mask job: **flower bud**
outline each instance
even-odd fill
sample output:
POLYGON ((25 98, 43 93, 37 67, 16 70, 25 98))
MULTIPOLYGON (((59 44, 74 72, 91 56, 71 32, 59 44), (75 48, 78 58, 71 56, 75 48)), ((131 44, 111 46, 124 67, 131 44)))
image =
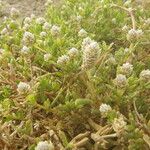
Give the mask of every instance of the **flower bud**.
POLYGON ((50 31, 51 27, 51 25, 47 22, 45 22, 43 26, 43 30, 48 31, 50 31))
POLYGON ((32 20, 36 18, 35 14, 31 14, 31 16, 30 16, 32 20))
POLYGON ((30 25, 28 24, 24 24, 23 29, 24 31, 28 31, 30 27, 30 25))
POLYGON ((115 118, 113 122, 113 125, 112 126, 115 132, 118 134, 122 133, 125 129, 127 124, 124 120, 123 116, 118 117, 120 118, 115 118))
POLYGON ((118 74, 116 78, 115 79, 114 81, 116 82, 114 82, 116 86, 120 87, 121 88, 125 87, 127 83, 127 79, 125 75, 119 74, 118 74))
POLYGON ((133 65, 127 62, 128 63, 124 63, 121 67, 121 72, 126 75, 130 75, 132 73, 133 69, 133 65))
POLYGON ((40 33, 41 38, 45 38, 47 35, 47 33, 43 31, 40 33))
POLYGON ((142 30, 138 30, 132 29, 128 31, 127 38, 129 41, 132 40, 138 39, 143 35, 143 31, 142 30))
POLYGON ((112 110, 113 109, 109 106, 111 105, 104 104, 102 103, 99 109, 102 115, 107 115, 108 112, 112 110))
POLYGON ((78 52, 79 51, 75 48, 72 48, 68 51, 68 55, 72 58, 76 56, 77 56, 78 52))
POLYGON ((30 85, 24 82, 20 82, 18 85, 17 91, 20 93, 25 93, 29 91, 30 89, 30 85))
POLYGON ((58 36, 60 34, 61 28, 55 25, 53 25, 51 29, 51 34, 54 36, 58 36))
POLYGON ((35 40, 34 34, 31 33, 26 31, 23 36, 23 43, 26 45, 33 44, 35 40))
POLYGON ((24 54, 28 54, 30 50, 27 46, 23 46, 22 50, 21 48, 21 53, 24 54))
POLYGON ((19 17, 19 13, 20 14, 18 10, 15 8, 11 8, 10 12, 10 16, 13 18, 15 18, 19 17))
POLYGON ((33 21, 32 20, 30 17, 26 17, 24 20, 24 24, 29 24, 33 21))
POLYGON ((76 18, 77 22, 81 22, 82 18, 82 16, 78 15, 76 18))
POLYGON ((116 18, 113 18, 112 21, 113 24, 116 24, 117 22, 116 18))
POLYGON ((7 28, 3 28, 5 29, 2 29, 1 34, 2 35, 7 35, 9 32, 7 28))
POLYGON ((82 29, 78 32, 78 36, 81 37, 86 37, 87 36, 87 32, 83 29, 82 29))
POLYGON ((128 26, 126 25, 122 27, 122 31, 125 32, 129 31, 128 30, 128 26))
POLYGON ((50 60, 52 57, 52 55, 48 53, 44 55, 44 61, 46 61, 46 62, 50 60))
POLYGON ((40 25, 42 25, 46 22, 45 19, 46 18, 40 17, 36 19, 36 23, 40 25))
POLYGON ((150 80, 150 70, 148 68, 147 70, 143 70, 140 74, 140 78, 141 80, 149 82, 150 80))
POLYGON ((65 64, 69 61, 69 57, 66 55, 62 55, 62 56, 58 58, 57 63, 58 64, 60 65, 65 64))
POLYGON ((54 146, 53 143, 45 141, 40 141, 37 145, 35 149, 36 150, 54 150, 54 146))

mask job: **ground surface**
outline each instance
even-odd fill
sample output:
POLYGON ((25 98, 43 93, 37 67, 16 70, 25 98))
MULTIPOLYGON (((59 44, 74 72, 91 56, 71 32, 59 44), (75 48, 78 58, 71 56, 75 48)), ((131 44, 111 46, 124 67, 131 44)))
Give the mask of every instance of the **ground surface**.
POLYGON ((5 5, 5 11, 4 9, 3 15, 7 15, 12 7, 19 9, 20 13, 21 13, 22 17, 27 16, 31 15, 29 14, 34 14, 40 16, 43 14, 44 9, 44 5, 46 1, 47 0, 1 0, 5 5))

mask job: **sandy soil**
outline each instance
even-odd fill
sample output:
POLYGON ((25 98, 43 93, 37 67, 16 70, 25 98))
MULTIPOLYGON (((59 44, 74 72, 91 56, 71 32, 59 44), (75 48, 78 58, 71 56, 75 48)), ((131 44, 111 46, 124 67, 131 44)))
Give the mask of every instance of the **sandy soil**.
POLYGON ((46 1, 47 0, 1 0, 2 2, 3 4, 4 2, 5 8, 3 11, 3 15, 2 13, 3 17, 4 15, 8 15, 9 12, 12 7, 17 8, 20 12, 22 16, 23 17, 31 15, 32 13, 38 16, 41 16, 43 14, 44 10, 44 5, 46 1))

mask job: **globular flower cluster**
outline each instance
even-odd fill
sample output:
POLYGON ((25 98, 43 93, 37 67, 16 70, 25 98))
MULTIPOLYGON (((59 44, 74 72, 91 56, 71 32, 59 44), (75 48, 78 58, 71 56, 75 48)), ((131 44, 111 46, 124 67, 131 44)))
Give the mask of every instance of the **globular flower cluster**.
POLYGON ((119 135, 125 131, 127 123, 125 122, 123 116, 122 115, 118 117, 120 118, 115 118, 113 122, 112 126, 115 132, 119 135))
POLYGON ((24 54, 28 54, 30 50, 30 48, 26 46, 23 46, 21 50, 21 53, 24 54))
POLYGON ((82 29, 78 32, 78 36, 83 38, 87 36, 87 32, 83 29, 82 29))
POLYGON ((143 34, 143 31, 141 29, 135 30, 136 29, 132 29, 128 31, 127 38, 129 41, 132 40, 130 41, 141 38, 143 34))
POLYGON ((124 63, 121 67, 121 72, 126 75, 130 75, 132 73, 133 69, 133 65, 128 62, 126 63, 124 63))
POLYGON ((60 34, 61 30, 61 28, 59 26, 53 25, 51 29, 51 34, 54 36, 58 36, 60 34))
POLYGON ((8 28, 3 28, 0 34, 2 35, 6 35, 9 34, 8 28))
POLYGON ((53 56, 49 53, 48 53, 44 55, 44 61, 46 61, 46 62, 50 60, 52 57, 53 56))
POLYGON ((31 24, 32 20, 30 17, 26 17, 24 20, 24 24, 31 24))
POLYGON ((101 104, 99 109, 101 113, 103 116, 107 115, 108 112, 112 110, 111 106, 103 103, 101 104))
POLYGON ((150 80, 150 70, 148 68, 147 70, 143 70, 140 74, 140 78, 141 80, 149 82, 150 80))
POLYGON ((35 38, 34 34, 33 34, 30 32, 28 32, 26 31, 23 36, 23 40, 22 38, 23 44, 28 45, 33 44, 35 40, 35 38))
POLYGON ((24 82, 21 82, 18 84, 17 91, 21 94, 28 92, 30 89, 30 85, 24 82))
POLYGON ((100 48, 98 43, 96 41, 92 40, 88 37, 84 39, 82 43, 83 59, 82 65, 82 69, 89 69, 93 67, 95 63, 100 52, 100 48))
POLYGON ((81 22, 82 18, 82 17, 83 16, 80 15, 76 16, 76 18, 77 22, 81 22))
POLYGON ((48 142, 49 141, 40 141, 37 145, 35 149, 36 150, 54 150, 54 145, 53 144, 48 142))
POLYGON ((127 80, 126 76, 122 74, 118 74, 115 79, 114 82, 117 87, 122 88, 126 86, 127 84, 127 80))
POLYGON ((74 48, 71 48, 68 52, 68 56, 71 58, 73 58, 78 55, 78 50, 77 49, 73 47, 74 48))
POLYGON ((127 32, 128 30, 128 26, 126 25, 122 27, 122 31, 127 32))
POLYGON ((36 19, 36 23, 40 25, 42 25, 46 22, 45 18, 41 17, 40 17, 36 19))
POLYGON ((48 22, 45 22, 43 26, 43 30, 48 31, 50 31, 51 27, 51 23, 50 25, 48 22))
POLYGON ((31 17, 27 17, 24 19, 24 23, 23 28, 25 31, 28 31, 30 27, 32 22, 32 18, 31 17))
POLYGON ((57 61, 57 64, 61 65, 65 64, 70 60, 69 57, 70 56, 64 55, 63 55, 59 57, 57 61))
POLYGON ((20 11, 15 8, 11 8, 10 12, 10 16, 13 18, 15 18, 19 17, 20 12, 18 12, 20 11))
POLYGON ((43 38, 45 38, 47 35, 47 33, 43 31, 40 33, 40 37, 43 38))

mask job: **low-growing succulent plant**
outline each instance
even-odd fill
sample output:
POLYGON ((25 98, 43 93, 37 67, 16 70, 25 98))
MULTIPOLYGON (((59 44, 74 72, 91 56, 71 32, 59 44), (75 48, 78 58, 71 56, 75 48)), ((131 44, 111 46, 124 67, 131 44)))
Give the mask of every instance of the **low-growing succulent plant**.
POLYGON ((22 15, 16 9, 12 8, 8 17, 4 17, 4 21, 0 25, 0 125, 0 149, 5 150, 91 150, 111 149, 148 150, 150 147, 150 113, 149 109, 150 105, 150 39, 150 8, 147 1, 141 3, 129 0, 125 1, 121 0, 66 0, 62 1, 58 4, 50 0, 45 4, 46 10, 44 17, 39 17, 32 15, 23 19, 17 18, 22 15))

